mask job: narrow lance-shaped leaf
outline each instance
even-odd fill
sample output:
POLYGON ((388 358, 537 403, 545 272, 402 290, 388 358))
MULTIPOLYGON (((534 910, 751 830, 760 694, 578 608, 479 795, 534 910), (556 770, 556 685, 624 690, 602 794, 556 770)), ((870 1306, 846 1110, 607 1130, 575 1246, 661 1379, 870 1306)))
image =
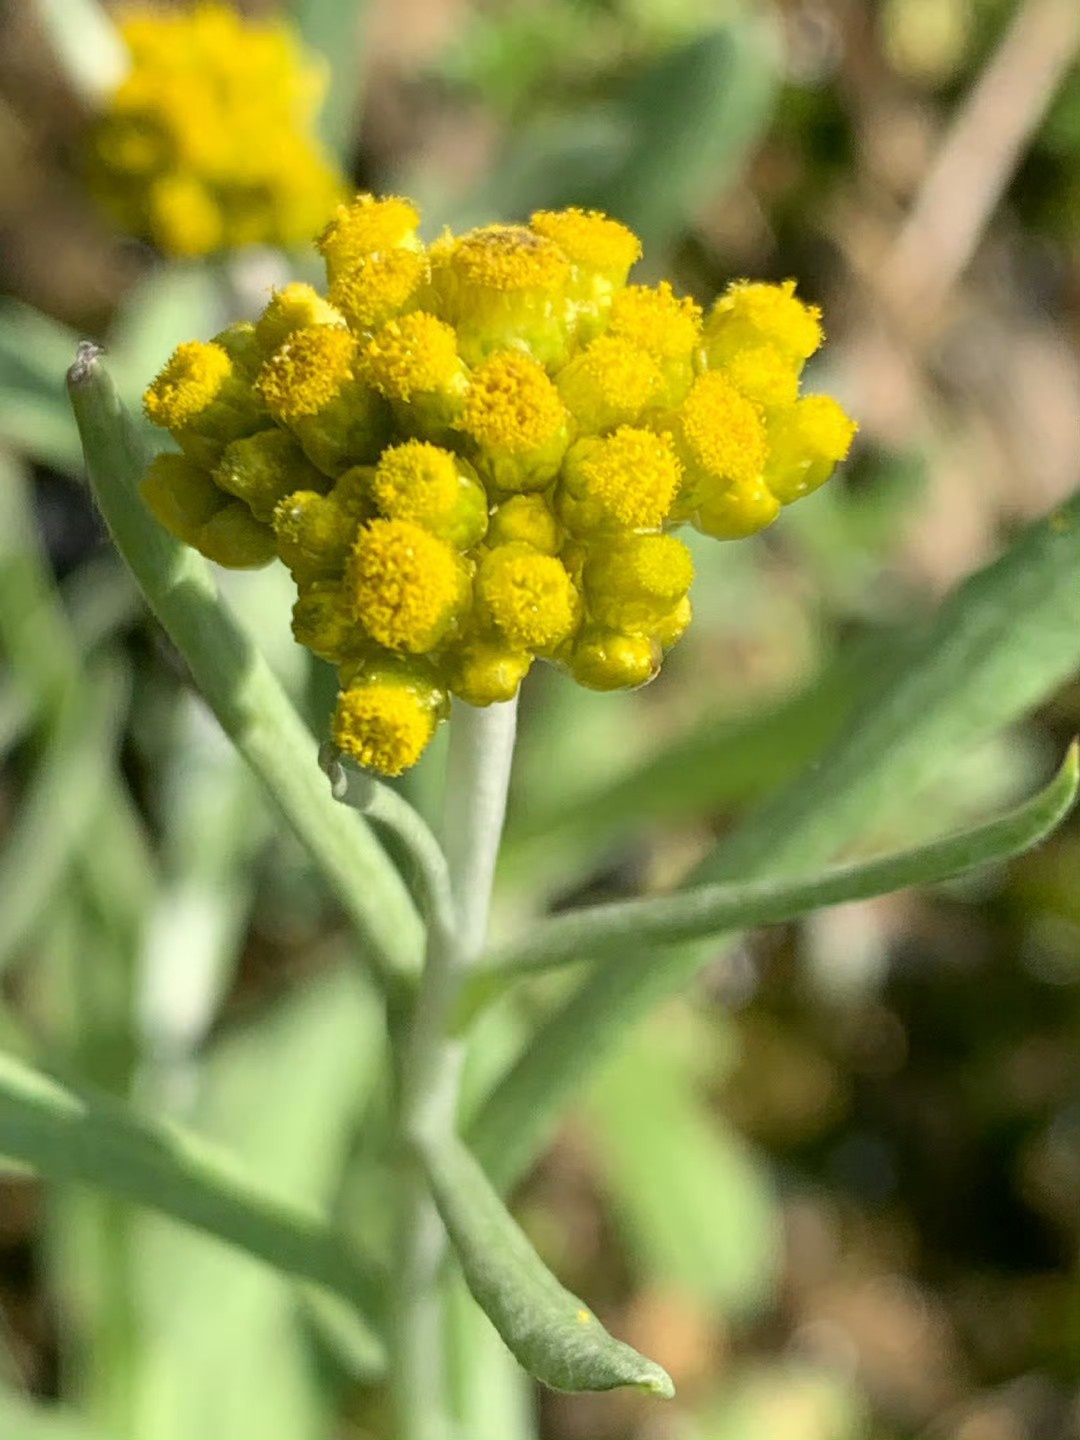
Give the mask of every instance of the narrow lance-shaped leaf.
POLYGON ((153 610, 190 667, 194 680, 233 743, 251 766, 351 915, 384 982, 418 966, 421 937, 419 920, 403 882, 367 826, 334 802, 316 763, 316 744, 257 648, 226 607, 202 558, 167 534, 140 500, 137 487, 145 466, 141 445, 95 347, 87 344, 69 373, 68 383, 94 496, 115 542, 153 610))
POLYGON ((616 952, 631 944, 653 940, 662 944, 788 920, 814 909, 872 897, 912 886, 933 884, 978 867, 1015 856, 1039 842, 1062 821, 1075 799, 1078 782, 1078 746, 1074 742, 1055 778, 1033 798, 1001 818, 931 843, 859 864, 836 867, 809 877, 698 886, 667 897, 605 904, 567 912, 533 928, 489 957, 485 969, 502 974, 549 968, 590 957, 616 952))
POLYGON ((466 1147, 454 1135, 432 1137, 424 1145, 424 1158, 436 1203, 457 1254, 469 1289, 520 1364, 543 1383, 563 1391, 604 1390, 629 1385, 668 1399, 675 1391, 666 1371, 608 1333, 585 1304, 565 1289, 545 1266, 466 1147))
MULTIPOLYGON (((899 646, 896 665, 816 764, 752 817, 693 878, 708 881, 804 871, 853 844, 879 817, 908 804, 967 750, 1023 715, 1073 673, 1080 661, 1080 494, 1020 536, 1001 559, 960 586, 931 621, 899 646)), ((496 1085, 470 1130, 470 1140, 479 1159, 499 1186, 511 1185, 547 1140, 563 1104, 632 1024, 690 980, 716 954, 715 942, 689 942, 663 949, 627 944, 624 952, 599 964, 544 1023, 526 1051, 496 1085)))
POLYGON ((85 1182, 199 1228, 268 1262, 276 1268, 317 1283, 349 1299, 359 1311, 370 1313, 378 1284, 342 1238, 323 1219, 302 1206, 283 1202, 251 1181, 211 1145, 180 1127, 140 1116, 122 1102, 88 1087, 70 1087, 8 1056, 0 1055, 0 1153, 26 1163, 48 1179, 85 1182))
POLYGON ((120 665, 100 661, 80 685, 72 686, 50 732, 43 754, 0 852, 0 893, 5 897, 0 916, 0 973, 4 970, 34 930, 98 815, 110 781, 121 722, 129 693, 128 677, 120 665))

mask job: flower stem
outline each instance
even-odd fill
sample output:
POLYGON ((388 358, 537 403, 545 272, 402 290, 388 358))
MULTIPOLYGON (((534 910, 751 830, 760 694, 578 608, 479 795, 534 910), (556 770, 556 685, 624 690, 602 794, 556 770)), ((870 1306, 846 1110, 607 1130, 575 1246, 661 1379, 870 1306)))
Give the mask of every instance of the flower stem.
POLYGON ((454 1129, 463 1047, 451 1034, 451 1019, 462 981, 484 948, 496 859, 503 826, 516 723, 516 702, 479 709, 457 702, 452 720, 442 839, 450 872, 450 904, 429 907, 425 965, 416 1002, 399 1054, 398 1128, 401 1153, 401 1187, 391 1364, 396 1440, 450 1440, 453 1424, 446 1388, 440 1276, 444 1236, 418 1157, 428 1140, 454 1129))

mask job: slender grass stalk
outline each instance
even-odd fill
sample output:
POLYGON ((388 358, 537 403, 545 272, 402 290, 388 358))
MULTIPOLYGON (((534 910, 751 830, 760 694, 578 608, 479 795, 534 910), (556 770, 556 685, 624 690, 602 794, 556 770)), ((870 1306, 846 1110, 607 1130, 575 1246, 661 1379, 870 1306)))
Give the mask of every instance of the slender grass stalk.
POLYGON ((425 1147, 454 1130, 463 1047, 451 1034, 451 1021, 462 982, 484 948, 496 858, 503 828, 516 725, 516 701, 479 709, 458 702, 452 719, 443 822, 443 843, 450 875, 449 905, 434 904, 429 910, 426 959, 415 1008, 401 1045, 397 1120, 401 1155, 401 1201, 391 1346, 391 1377, 397 1440, 447 1440, 453 1431, 446 1376, 440 1271, 446 1238, 420 1160, 425 1147))

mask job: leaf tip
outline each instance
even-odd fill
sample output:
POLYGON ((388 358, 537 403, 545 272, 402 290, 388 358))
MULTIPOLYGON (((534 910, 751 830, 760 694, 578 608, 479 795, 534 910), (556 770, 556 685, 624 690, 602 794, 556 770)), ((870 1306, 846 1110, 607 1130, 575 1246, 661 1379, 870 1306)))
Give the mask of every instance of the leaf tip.
POLYGON ((654 1362, 647 1362, 643 1368, 640 1376, 636 1382, 636 1387, 644 1392, 661 1399, 672 1399, 675 1394, 675 1386, 671 1378, 663 1368, 654 1362))
POLYGON ((94 341, 84 340, 78 344, 75 360, 67 372, 67 387, 72 390, 84 387, 93 380, 98 362, 104 353, 103 348, 94 341))

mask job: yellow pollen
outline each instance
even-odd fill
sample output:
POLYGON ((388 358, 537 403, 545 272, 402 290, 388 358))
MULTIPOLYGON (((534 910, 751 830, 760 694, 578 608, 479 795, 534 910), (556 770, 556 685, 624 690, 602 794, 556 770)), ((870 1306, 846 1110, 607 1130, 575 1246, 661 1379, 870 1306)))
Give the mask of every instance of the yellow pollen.
POLYGON ((359 531, 345 583, 357 616, 373 639, 390 649, 422 654, 435 648, 445 639, 463 600, 462 573, 452 548, 412 521, 379 518, 359 531))
POLYGON ((457 498, 459 489, 458 460, 452 453, 427 442, 412 440, 383 450, 371 483, 371 492, 377 506, 387 516, 420 522, 427 516, 451 510, 457 498))
POLYGON ((621 337, 605 334, 593 341, 560 372, 556 381, 560 395, 584 431, 600 431, 635 421, 648 406, 657 400, 663 388, 663 377, 654 359, 646 352, 621 337))
POLYGON ((609 333, 628 341, 660 359, 676 359, 688 356, 699 341, 701 330, 701 308, 691 297, 677 297, 666 280, 655 287, 631 286, 617 293, 613 298, 609 333))
POLYGON ((352 378, 356 341, 346 327, 333 325, 317 325, 294 333, 266 362, 257 377, 256 389, 275 419, 287 424, 317 413, 333 400, 346 382, 352 378))
POLYGON ((316 325, 342 325, 343 318, 312 286, 302 282, 290 282, 273 293, 255 327, 256 340, 265 352, 273 352, 294 332, 316 325))
POLYGON ((680 418, 682 433, 692 458, 711 476, 727 482, 748 482, 758 477, 763 469, 767 452, 765 427, 759 409, 736 390, 729 380, 718 371, 699 376, 677 414, 680 418))
POLYGON ((421 252, 403 248, 398 248, 371 255, 362 256, 337 273, 329 292, 329 298, 357 327, 369 329, 402 310, 413 298, 429 276, 428 258, 421 252))
POLYGON ((493 626, 513 649, 522 650, 550 649, 566 638, 575 627, 578 611, 577 597, 569 574, 557 558, 539 553, 526 544, 514 543, 493 548, 482 561, 477 578, 477 595, 493 626))
POLYGON ((807 450, 816 458, 837 463, 846 458, 858 426, 830 395, 811 395, 801 398, 796 409, 800 434, 807 450))
POLYGON ((567 474, 579 479, 582 490, 599 504, 608 517, 631 529, 658 529, 667 517, 679 485, 681 470, 670 437, 625 425, 606 438, 586 437, 570 451, 566 464, 567 474))
POLYGON ((144 395, 144 408, 148 419, 161 428, 178 429, 189 424, 213 402, 232 369, 232 362, 227 352, 220 346, 211 342, 192 341, 180 344, 144 395))
POLYGON ((455 332, 452 327, 427 312, 415 311, 384 325, 368 343, 361 354, 361 373, 370 384, 388 398, 409 402, 414 392, 429 393, 443 390, 452 383, 459 369, 455 332))
POLYGON ((380 198, 365 193, 357 196, 350 204, 337 206, 334 217, 315 242, 327 263, 328 272, 333 276, 354 265, 363 257, 380 253, 402 246, 416 248, 415 232, 419 224, 419 212, 410 200, 395 196, 380 198))
POLYGON ((491 225, 471 231, 457 240, 447 254, 447 260, 453 272, 470 285, 498 291, 557 290, 567 278, 569 265, 563 251, 551 240, 523 226, 491 225))
POLYGON ((466 399, 461 423, 464 430, 484 448, 510 455, 527 455, 554 441, 566 421, 566 412, 555 386, 537 362, 520 352, 502 351, 491 357, 474 372, 466 399))
POLYGON ((408 684, 377 680, 345 691, 339 697, 333 723, 333 737, 336 744, 362 766, 388 776, 397 776, 416 762, 433 735, 436 723, 435 711, 408 684))
POLYGON ((766 343, 736 350, 722 365, 722 371, 736 388, 748 398, 769 409, 792 405, 797 398, 799 377, 796 364, 791 357, 774 344, 766 343))
POLYGON ((667 600, 674 604, 689 591, 693 578, 693 561, 689 550, 681 540, 671 535, 645 535, 636 538, 623 555, 623 563, 627 566, 628 578, 638 589, 653 598, 667 600))
POLYGON ((795 280, 787 280, 779 284, 742 281, 734 282, 714 306, 706 326, 707 340, 714 332, 722 339, 725 329, 730 328, 737 333, 747 331, 756 333, 762 340, 770 342, 800 361, 805 360, 819 348, 823 338, 819 307, 805 304, 795 296, 795 280))
POLYGON ((530 225, 535 232, 556 243, 568 258, 575 264, 623 282, 631 266, 641 257, 641 246, 637 236, 624 225, 598 211, 586 211, 575 207, 560 211, 542 211, 532 214, 530 225))

